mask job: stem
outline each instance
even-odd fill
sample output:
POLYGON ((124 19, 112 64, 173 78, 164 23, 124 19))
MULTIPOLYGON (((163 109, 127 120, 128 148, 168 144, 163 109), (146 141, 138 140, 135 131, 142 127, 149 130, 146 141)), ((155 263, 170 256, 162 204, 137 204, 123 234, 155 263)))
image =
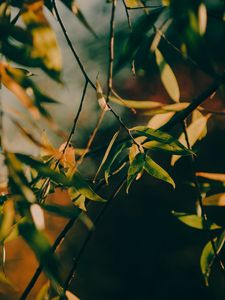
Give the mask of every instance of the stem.
MULTIPOLYGON (((64 239, 67 234, 73 226, 75 222, 76 218, 73 218, 68 221, 68 222, 58 236, 55 241, 52 247, 52 252, 53 254, 60 245, 64 239)), ((24 291, 20 298, 20 300, 23 300, 27 299, 27 298, 35 284, 43 270, 43 268, 41 264, 40 264, 36 270, 34 274, 24 291)))
MULTIPOLYGON (((203 227, 205 231, 209 237, 212 247, 214 255, 217 261, 224 276, 225 276, 225 268, 223 263, 218 252, 217 251, 215 243, 210 229, 210 225, 208 219, 207 213, 203 204, 203 201, 201 191, 198 180, 196 175, 195 164, 195 158, 192 154, 191 157, 191 162, 190 160, 192 175, 195 187, 197 194, 197 196, 201 210, 203 221, 203 227)), ((192 150, 189 139, 187 131, 187 126, 186 121, 185 119, 182 123, 183 130, 188 149, 192 150)))
MULTIPOLYGON (((89 241, 90 241, 91 236, 92 238, 93 231, 89 231, 76 257, 75 257, 73 265, 65 281, 63 288, 64 288, 64 292, 67 290, 74 276, 74 274, 76 270, 82 256, 85 251, 89 241)), ((100 220, 102 216, 112 201, 116 197, 126 181, 126 177, 124 178, 123 178, 116 188, 112 195, 107 202, 100 211, 93 222, 95 226, 96 227, 100 220)))

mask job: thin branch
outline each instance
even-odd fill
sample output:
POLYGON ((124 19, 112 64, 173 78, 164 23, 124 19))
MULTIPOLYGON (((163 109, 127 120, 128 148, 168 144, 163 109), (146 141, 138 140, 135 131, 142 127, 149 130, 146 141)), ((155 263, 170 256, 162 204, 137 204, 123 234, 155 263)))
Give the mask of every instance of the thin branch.
MULTIPOLYGON (((71 218, 60 233, 56 239, 51 250, 53 254, 60 245, 64 239, 67 234, 73 226, 75 222, 76 218, 71 218)), ((39 277, 43 270, 43 266, 40 264, 36 270, 33 276, 28 284, 24 290, 22 296, 21 294, 20 300, 26 300, 31 291, 39 277)))
POLYGON ((10 23, 13 25, 15 25, 17 22, 22 13, 22 9, 19 9, 18 13, 17 13, 13 19, 12 19, 10 23))
POLYGON ((136 7, 130 7, 126 6, 128 10, 134 10, 145 9, 149 9, 162 8, 166 6, 160 5, 142 5, 144 6, 136 7))
POLYGON ((126 5, 126 4, 125 0, 123 0, 123 6, 124 4, 125 11, 127 18, 128 26, 131 33, 132 31, 132 26, 130 17, 128 9, 126 5))
POLYGON ((108 71, 107 90, 107 94, 106 101, 108 104, 109 100, 109 96, 111 96, 113 80, 113 72, 114 54, 114 39, 115 21, 115 13, 117 0, 113 0, 112 3, 112 7, 110 23, 109 46, 109 64, 108 71))
MULTIPOLYGON (((76 270, 82 256, 85 251, 89 241, 90 241, 91 236, 92 238, 93 231, 89 231, 79 251, 74 260, 73 265, 66 279, 63 287, 65 292, 67 290, 74 276, 74 274, 76 270)), ((100 211, 93 222, 95 226, 96 227, 100 220, 102 216, 112 201, 114 199, 115 199, 118 194, 126 181, 126 177, 124 178, 123 178, 116 188, 112 195, 100 211)))
MULTIPOLYGON (((191 168, 193 180, 197 194, 197 196, 201 210, 201 212, 203 220, 203 227, 209 237, 212 247, 214 255, 217 261, 224 276, 225 276, 225 267, 216 248, 212 233, 211 234, 210 226, 208 218, 207 213, 203 204, 203 200, 197 176, 196 177, 195 163, 195 159, 194 155, 191 155, 191 168)), ((186 119, 182 123, 183 130, 188 149, 192 150, 189 139, 187 129, 186 119)))
POLYGON ((65 153, 66 149, 68 146, 71 140, 73 135, 74 135, 76 129, 77 123, 81 113, 84 101, 87 89, 88 84, 88 80, 86 78, 85 83, 83 90, 82 95, 80 102, 79 107, 73 122, 73 126, 72 127, 68 138, 64 148, 62 152, 63 153, 65 153))
POLYGON ((197 107, 211 96, 225 81, 225 72, 221 77, 210 85, 209 88, 204 91, 197 97, 193 99, 188 107, 181 111, 177 113, 164 125, 160 127, 160 130, 165 131, 167 131, 171 129, 176 125, 180 123, 188 117, 197 107))
POLYGON ((52 2, 55 14, 58 21, 60 25, 66 40, 68 45, 72 52, 75 58, 82 73, 84 77, 92 87, 92 88, 96 89, 95 85, 89 77, 82 63, 78 54, 73 46, 73 45, 69 37, 66 29, 58 11, 55 0, 52 0, 52 2))
MULTIPOLYGON (((212 94, 216 92, 221 85, 225 82, 225 75, 223 75, 219 81, 215 81, 208 89, 204 91, 198 96, 192 99, 188 107, 181 111, 176 113, 174 117, 166 124, 160 127, 159 130, 164 131, 168 131, 187 118, 198 106, 209 98, 212 94)), ((91 150, 86 154, 87 157, 95 154, 101 151, 104 151, 108 146, 108 144, 104 144, 91 150)), ((124 139, 116 141, 113 146, 117 146, 129 140, 129 138, 124 138, 124 139)))

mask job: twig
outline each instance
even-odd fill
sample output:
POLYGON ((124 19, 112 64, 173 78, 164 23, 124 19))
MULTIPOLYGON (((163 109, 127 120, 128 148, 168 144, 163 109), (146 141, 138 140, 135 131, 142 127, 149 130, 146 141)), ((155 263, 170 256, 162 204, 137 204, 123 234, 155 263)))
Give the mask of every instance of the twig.
POLYGON ((134 10, 145 9, 149 9, 162 8, 166 6, 160 5, 142 5, 144 6, 136 7, 130 7, 126 6, 128 10, 134 10))
POLYGON ((55 14, 58 21, 60 25, 66 40, 68 45, 72 52, 75 58, 82 73, 84 77, 92 87, 92 88, 96 89, 95 85, 89 77, 82 63, 78 54, 73 46, 73 45, 69 37, 66 29, 58 11, 55 0, 52 0, 52 2, 55 14))
MULTIPOLYGON (((52 252, 53 254, 62 242, 67 234, 73 226, 75 222, 76 218, 71 218, 60 233, 56 239, 52 247, 52 252)), ((20 298, 20 300, 25 300, 31 291, 34 286, 36 282, 43 270, 43 266, 40 264, 36 270, 34 274, 24 291, 20 298)))
MULTIPOLYGON (((207 213, 203 204, 201 191, 198 180, 196 175, 195 164, 195 158, 192 154, 191 157, 191 165, 192 175, 195 187, 197 194, 197 196, 201 210, 201 212, 203 220, 203 227, 208 235, 211 243, 214 255, 217 261, 224 276, 225 276, 225 268, 223 262, 220 257, 219 253, 217 251, 215 243, 210 229, 210 225, 208 219, 207 213)), ((186 121, 185 119, 182 123, 183 130, 188 149, 192 150, 189 139, 187 131, 187 126, 186 121)))
POLYGON ((114 54, 114 39, 115 21, 115 13, 117 0, 113 0, 112 3, 112 7, 110 23, 110 27, 109 46, 109 62, 108 71, 107 90, 107 94, 106 101, 108 104, 109 100, 109 96, 111 96, 113 80, 113 72, 114 54))
POLYGON ((86 78, 85 83, 83 90, 82 95, 79 106, 78 110, 73 122, 73 126, 72 127, 68 138, 65 146, 62 152, 63 153, 65 153, 66 149, 68 146, 71 140, 71 139, 75 132, 78 120, 80 116, 82 109, 86 93, 88 84, 88 80, 86 78))
POLYGON ((176 125, 180 123, 188 117, 199 105, 210 97, 220 86, 222 84, 225 82, 225 72, 221 77, 210 85, 209 88, 202 92, 198 97, 194 98, 188 107, 187 107, 183 110, 177 113, 164 125, 160 127, 160 130, 165 131, 167 131, 171 129, 176 125))
MULTIPOLYGON (((79 262, 83 254, 84 253, 90 239, 92 237, 93 231, 89 231, 79 251, 74 260, 73 265, 66 279, 63 287, 64 291, 65 292, 68 288, 73 278, 79 262)), ((107 202, 100 211, 93 222, 96 227, 102 216, 112 201, 116 197, 126 181, 126 176, 125 179, 124 177, 116 188, 112 195, 107 202)))
POLYGON ((130 32, 132 32, 132 28, 131 21, 128 9, 126 5, 126 4, 125 0, 123 0, 123 6, 124 4, 125 11, 127 18, 128 25, 130 32))

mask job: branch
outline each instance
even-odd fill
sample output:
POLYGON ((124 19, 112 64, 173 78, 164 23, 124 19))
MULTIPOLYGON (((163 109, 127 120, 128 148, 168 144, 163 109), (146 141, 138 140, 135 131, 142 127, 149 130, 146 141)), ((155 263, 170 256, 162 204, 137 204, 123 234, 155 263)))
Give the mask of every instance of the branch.
POLYGON ((55 0, 52 0, 52 2, 55 14, 58 21, 60 25, 66 40, 68 45, 72 52, 75 58, 82 73, 84 77, 92 87, 94 89, 96 89, 95 85, 90 78, 87 73, 82 63, 78 54, 73 46, 73 45, 69 37, 66 29, 58 11, 55 0))
POLYGON ((168 131, 170 130, 176 125, 180 123, 188 117, 198 106, 210 97, 213 93, 217 91, 217 90, 225 81, 225 72, 221 77, 209 86, 209 88, 204 91, 197 97, 193 99, 192 100, 189 106, 183 110, 175 114, 174 117, 171 118, 169 122, 168 122, 164 125, 160 127, 160 130, 164 131, 168 131))
MULTIPOLYGON (((63 287, 64 291, 65 292, 68 288, 74 276, 74 274, 76 270, 82 256, 85 251, 89 241, 90 241, 91 236, 92 238, 93 231, 89 231, 76 257, 75 257, 73 265, 66 279, 63 287)), ((100 211, 93 222, 95 226, 96 227, 100 220, 102 216, 112 201, 114 199, 115 199, 118 194, 126 181, 126 177, 124 178, 123 178, 116 188, 112 195, 107 202, 100 211)))
MULTIPOLYGON (((191 155, 191 162, 190 160, 191 166, 192 175, 197 195, 197 196, 201 210, 201 212, 203 220, 203 227, 209 237, 212 247, 214 255, 217 261, 224 276, 225 278, 225 268, 223 262, 220 257, 219 253, 217 251, 216 247, 211 230, 210 231, 210 226, 208 218, 207 213, 203 204, 203 200, 200 187, 199 184, 196 174, 195 165, 195 159, 194 155, 191 155)), ((189 139, 187 131, 187 125, 185 119, 182 123, 183 130, 188 149, 192 150, 189 139)))
MULTIPOLYGON (((54 253, 60 244, 61 244, 65 237, 72 227, 74 225, 76 218, 71 218, 60 233, 56 239, 52 247, 52 253, 54 253)), ((20 298, 20 300, 26 300, 28 296, 35 284, 43 270, 43 268, 41 264, 40 264, 36 270, 34 274, 24 291, 20 298)))

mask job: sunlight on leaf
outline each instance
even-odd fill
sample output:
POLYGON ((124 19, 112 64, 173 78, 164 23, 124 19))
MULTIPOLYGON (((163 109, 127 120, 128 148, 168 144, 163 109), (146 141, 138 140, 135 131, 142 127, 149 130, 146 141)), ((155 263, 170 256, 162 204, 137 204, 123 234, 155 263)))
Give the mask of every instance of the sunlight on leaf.
POLYGON ((225 206, 225 193, 221 193, 213 195, 207 197, 203 199, 203 205, 208 206, 225 206))
MULTIPOLYGON (((193 214, 189 214, 178 212, 176 212, 172 211, 172 214, 176 217, 183 223, 187 225, 196 229, 204 229, 203 222, 204 222, 202 217, 193 214)), ((213 230, 220 229, 221 227, 214 223, 210 223, 210 229, 213 230)))
POLYGON ((156 61, 160 71, 161 79, 162 82, 166 90, 171 98, 172 99, 176 102, 179 102, 180 96, 180 92, 176 77, 175 76, 171 68, 165 60, 162 54, 158 49, 155 50, 156 57, 156 61))
MULTIPOLYGON (((206 115, 208 116, 204 116, 191 123, 186 129, 190 145, 192 147, 195 143, 205 135, 205 133, 207 122, 210 116, 211 115, 206 115)), ((185 135, 183 132, 178 139, 181 144, 186 145, 186 140, 185 135)), ((181 156, 176 156, 174 155, 171 160, 171 165, 174 166, 178 159, 179 161, 180 157, 181 156)))

